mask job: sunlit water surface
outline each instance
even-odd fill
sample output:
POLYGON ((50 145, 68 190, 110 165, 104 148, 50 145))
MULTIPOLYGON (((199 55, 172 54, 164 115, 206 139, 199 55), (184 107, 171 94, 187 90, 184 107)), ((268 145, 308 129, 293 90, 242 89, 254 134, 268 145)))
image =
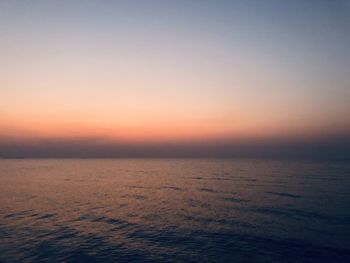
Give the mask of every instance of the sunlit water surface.
POLYGON ((4 160, 0 161, 0 262, 350 262, 350 164, 345 162, 323 162, 260 160, 178 159, 30 159, 4 160))

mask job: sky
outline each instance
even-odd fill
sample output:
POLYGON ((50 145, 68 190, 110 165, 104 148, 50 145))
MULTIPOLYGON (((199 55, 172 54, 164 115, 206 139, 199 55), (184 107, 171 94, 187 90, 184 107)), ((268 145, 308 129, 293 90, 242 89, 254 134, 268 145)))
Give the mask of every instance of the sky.
POLYGON ((336 156, 343 159, 350 153, 350 0, 328 1, 280 1, 276 0, 238 1, 175 0, 151 1, 30 1, 0 0, 0 156, 56 157, 165 156, 269 156, 277 155, 296 156, 336 156))

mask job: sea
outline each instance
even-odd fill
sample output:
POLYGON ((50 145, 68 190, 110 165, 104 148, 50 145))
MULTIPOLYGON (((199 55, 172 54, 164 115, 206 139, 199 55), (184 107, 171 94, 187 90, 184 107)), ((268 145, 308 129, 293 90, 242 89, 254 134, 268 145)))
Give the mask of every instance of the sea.
POLYGON ((0 159, 0 262, 338 262, 350 262, 350 162, 340 161, 315 161, 252 159, 0 159))

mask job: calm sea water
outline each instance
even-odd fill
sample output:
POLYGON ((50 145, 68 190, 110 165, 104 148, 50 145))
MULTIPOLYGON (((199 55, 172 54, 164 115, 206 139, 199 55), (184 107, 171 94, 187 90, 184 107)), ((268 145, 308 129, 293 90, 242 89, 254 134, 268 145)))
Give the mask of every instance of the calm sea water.
POLYGON ((4 160, 0 161, 0 262, 350 262, 350 163, 262 160, 176 159, 42 159, 4 160))

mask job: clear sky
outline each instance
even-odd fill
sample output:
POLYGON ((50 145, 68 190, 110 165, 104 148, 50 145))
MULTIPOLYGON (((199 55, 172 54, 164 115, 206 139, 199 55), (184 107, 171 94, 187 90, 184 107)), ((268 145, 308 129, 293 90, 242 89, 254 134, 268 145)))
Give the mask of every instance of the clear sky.
POLYGON ((0 154, 5 155, 20 144, 31 142, 31 147, 54 141, 87 141, 130 144, 214 141, 232 141, 236 142, 260 140, 278 141, 283 140, 313 140, 323 138, 350 138, 350 1, 343 0, 335 1, 271 1, 193 1, 27 1, 1 0, 0 5, 0 122, 0 154))

